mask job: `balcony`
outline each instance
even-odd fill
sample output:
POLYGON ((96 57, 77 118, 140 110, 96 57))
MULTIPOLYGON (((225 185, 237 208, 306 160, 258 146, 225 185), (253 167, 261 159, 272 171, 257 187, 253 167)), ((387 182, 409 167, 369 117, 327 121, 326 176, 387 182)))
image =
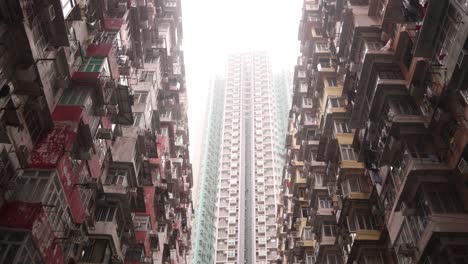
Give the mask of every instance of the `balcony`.
POLYGON ((351 257, 356 255, 359 250, 360 246, 363 245, 369 244, 378 245, 379 242, 382 236, 382 232, 379 230, 370 230, 360 229, 362 230, 358 230, 349 232, 349 246, 351 249, 349 255, 351 257))
POLYGON ((302 112, 311 111, 313 108, 314 107, 313 100, 312 98, 304 97, 303 97, 301 101, 301 110, 302 112))
POLYGON ((395 163, 399 165, 392 166, 390 171, 391 179, 395 187, 396 195, 394 207, 399 205, 402 201, 414 188, 415 184, 423 180, 443 181, 449 170, 446 164, 439 160, 436 155, 431 154, 427 154, 427 157, 421 157, 423 153, 412 153, 406 150, 401 157, 401 161, 395 163))
POLYGON ((403 220, 401 230, 395 240, 394 246, 398 255, 411 258, 413 262, 418 262, 422 255, 434 241, 442 241, 451 237, 453 245, 467 240, 468 234, 468 229, 466 225, 468 218, 468 214, 464 211, 462 202, 454 190, 456 189, 450 184, 438 183, 425 183, 420 185, 415 198, 404 203, 401 208, 402 213, 405 217, 403 220))
POLYGON ((93 229, 88 230, 89 235, 98 237, 103 235, 111 237, 112 247, 116 250, 116 254, 123 260, 123 254, 121 250, 122 246, 121 235, 122 237, 122 226, 123 224, 120 219, 121 216, 118 212, 115 207, 99 207, 96 212, 96 217, 93 229))
POLYGON ((304 128, 313 128, 317 129, 320 125, 320 121, 318 117, 315 116, 310 113, 304 113, 303 116, 302 120, 302 124, 304 128))
POLYGON ((305 187, 307 183, 307 178, 303 177, 302 178, 302 173, 300 169, 297 168, 295 171, 294 183, 295 187, 295 188, 300 187, 305 187))
POLYGON ((3 216, 0 225, 0 230, 2 234, 2 245, 5 250, 3 251, 4 255, 2 256, 5 263, 16 260, 18 262, 22 261, 26 263, 33 263, 39 260, 45 263, 51 263, 58 262, 65 263, 66 259, 66 255, 59 243, 52 243, 52 241, 59 241, 54 235, 52 226, 47 221, 47 217, 45 211, 39 203, 8 202, 4 204, 0 210, 0 214, 3 216))
MULTIPOLYGON (((444 0, 438 1, 431 0, 433 1, 428 1, 427 7, 422 7, 418 2, 418 6, 410 5, 405 5, 404 13, 408 15, 408 20, 417 21, 423 19, 422 27, 419 32, 416 44, 414 50, 414 56, 417 57, 432 58, 435 52, 435 48, 436 44, 435 42, 437 34, 439 34, 439 30, 443 30, 438 26, 443 17, 446 15, 448 3, 449 1, 444 0), (418 9, 424 9, 424 17, 422 18, 418 16, 418 9)), ((403 1, 406 2, 410 2, 410 1, 403 1)), ((411 1, 414 2, 418 1, 411 1)))

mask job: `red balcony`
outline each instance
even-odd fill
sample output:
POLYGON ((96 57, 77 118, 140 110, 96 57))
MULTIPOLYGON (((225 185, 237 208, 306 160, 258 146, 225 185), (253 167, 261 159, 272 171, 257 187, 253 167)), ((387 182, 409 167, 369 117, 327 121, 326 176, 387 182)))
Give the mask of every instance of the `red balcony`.
MULTIPOLYGON (((54 264, 61 264, 65 263, 64 255, 62 249, 58 243, 54 243, 55 237, 47 219, 47 215, 40 203, 34 203, 18 202, 7 202, 0 210, 0 229, 3 227, 8 229, 1 233, 5 235, 6 233, 15 234, 15 245, 18 245, 18 235, 23 238, 19 246, 20 248, 17 252, 23 252, 22 248, 27 248, 32 257, 37 254, 47 263, 54 264), (30 248, 29 244, 31 239, 36 248, 30 248), (39 252, 32 252, 29 250, 37 251, 39 252)), ((23 263, 32 263, 36 260, 24 258, 26 256, 11 255, 12 259, 9 259, 10 263, 17 261, 19 262, 24 261, 23 263)), ((2 246, 5 246, 4 242, 2 242, 2 246)), ((8 247, 8 241, 6 241, 7 245, 8 247)))
MULTIPOLYGON (((36 169, 56 169, 64 190, 65 196, 70 207, 73 220, 77 223, 83 223, 85 211, 85 206, 80 197, 80 177, 86 168, 87 161, 97 159, 97 156, 90 152, 92 144, 92 140, 88 124, 88 120, 86 114, 80 106, 58 106, 52 116, 55 122, 54 128, 52 129, 38 141, 32 152, 29 168, 36 169)), ((94 169, 95 164, 91 164, 94 169)))

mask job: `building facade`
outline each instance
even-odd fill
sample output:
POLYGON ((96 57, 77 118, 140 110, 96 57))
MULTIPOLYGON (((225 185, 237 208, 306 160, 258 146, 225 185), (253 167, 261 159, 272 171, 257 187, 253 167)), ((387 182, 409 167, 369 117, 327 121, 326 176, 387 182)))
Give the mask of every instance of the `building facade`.
POLYGON ((325 263, 329 264, 356 263, 388 264, 393 263, 463 263, 468 261, 468 230, 466 225, 468 218, 468 170, 466 164, 468 156, 468 111, 467 90, 468 6, 466 1, 352 0, 321 1, 317 0, 305 0, 303 7, 303 14, 299 29, 301 53, 295 68, 293 104, 289 114, 289 129, 287 137, 288 161, 285 166, 282 189, 282 204, 278 209, 278 230, 280 263, 325 263))
POLYGON ((222 135, 222 130, 224 106, 224 79, 219 77, 215 77, 211 85, 209 92, 204 137, 202 147, 202 154, 198 187, 197 191, 198 195, 197 199, 196 214, 193 230, 193 245, 192 249, 193 259, 192 263, 196 264, 209 263, 214 263, 215 241, 216 209, 216 203, 218 186, 217 184, 218 180, 219 164, 221 148, 220 147, 222 135))
POLYGON ((0 3, 0 245, 0 263, 127 263, 189 263, 192 209, 191 202, 192 173, 188 149, 187 97, 185 81, 184 56, 181 46, 183 35, 180 0, 141 1, 111 0, 7 0, 0 3))
POLYGON ((281 176, 278 172, 278 147, 275 102, 273 98, 271 74, 271 68, 266 54, 262 52, 245 52, 231 55, 228 59, 225 89, 223 124, 217 198, 216 250, 215 263, 269 263, 276 261, 277 256, 276 225, 276 211, 278 188, 277 182, 281 176))

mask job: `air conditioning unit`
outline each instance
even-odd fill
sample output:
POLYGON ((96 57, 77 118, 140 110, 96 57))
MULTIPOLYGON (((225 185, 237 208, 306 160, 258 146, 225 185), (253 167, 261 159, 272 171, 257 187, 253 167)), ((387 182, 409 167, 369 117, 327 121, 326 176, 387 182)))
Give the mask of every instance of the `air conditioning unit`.
POLYGON ((43 15, 43 20, 46 21, 52 21, 54 20, 56 16, 54 6, 51 4, 44 8, 43 15))
POLYGON ((102 128, 100 128, 98 132, 98 138, 101 139, 111 140, 113 138, 113 134, 112 129, 102 128))
POLYGON ((468 66, 468 50, 464 49, 462 49, 460 53, 457 61, 457 65, 461 68, 468 66))
POLYGON ((461 174, 463 174, 467 173, 468 169, 467 163, 463 157, 462 157, 459 162, 457 166, 458 170, 461 174))
POLYGON ((106 108, 108 113, 113 115, 117 115, 119 112, 118 104, 114 104, 116 105, 106 105, 106 108))

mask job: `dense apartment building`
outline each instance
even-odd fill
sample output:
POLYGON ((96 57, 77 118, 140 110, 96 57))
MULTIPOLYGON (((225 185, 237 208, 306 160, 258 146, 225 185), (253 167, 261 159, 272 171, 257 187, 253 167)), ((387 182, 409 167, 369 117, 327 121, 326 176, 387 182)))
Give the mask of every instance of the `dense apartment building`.
POLYGON ((211 82, 209 90, 205 120, 203 140, 201 146, 200 170, 198 178, 198 186, 196 190, 198 195, 196 198, 196 214, 193 229, 192 263, 197 264, 210 263, 214 263, 215 241, 216 209, 216 204, 218 185, 217 186, 220 160, 222 131, 224 106, 224 79, 217 75, 211 82))
POLYGON ((300 53, 295 69, 293 102, 289 115, 287 142, 287 161, 283 174, 281 204, 278 208, 279 263, 373 264, 440 263, 468 263, 468 257, 468 146, 468 63, 468 2, 461 0, 304 0, 299 30, 300 53))
POLYGON ((191 246, 190 235, 192 173, 188 149, 189 140, 186 110, 187 90, 185 82, 184 57, 181 47, 183 35, 180 0, 6 0, 0 2, 0 246, 0 263, 106 263, 188 263, 191 246))
POLYGON ((277 196, 279 191, 278 183, 280 179, 279 166, 278 140, 277 136, 278 129, 276 115, 276 100, 274 96, 272 86, 271 68, 266 52, 242 52, 228 56, 227 71, 224 92, 224 105, 218 177, 216 211, 215 248, 214 263, 273 263, 277 260, 276 219, 277 196))

